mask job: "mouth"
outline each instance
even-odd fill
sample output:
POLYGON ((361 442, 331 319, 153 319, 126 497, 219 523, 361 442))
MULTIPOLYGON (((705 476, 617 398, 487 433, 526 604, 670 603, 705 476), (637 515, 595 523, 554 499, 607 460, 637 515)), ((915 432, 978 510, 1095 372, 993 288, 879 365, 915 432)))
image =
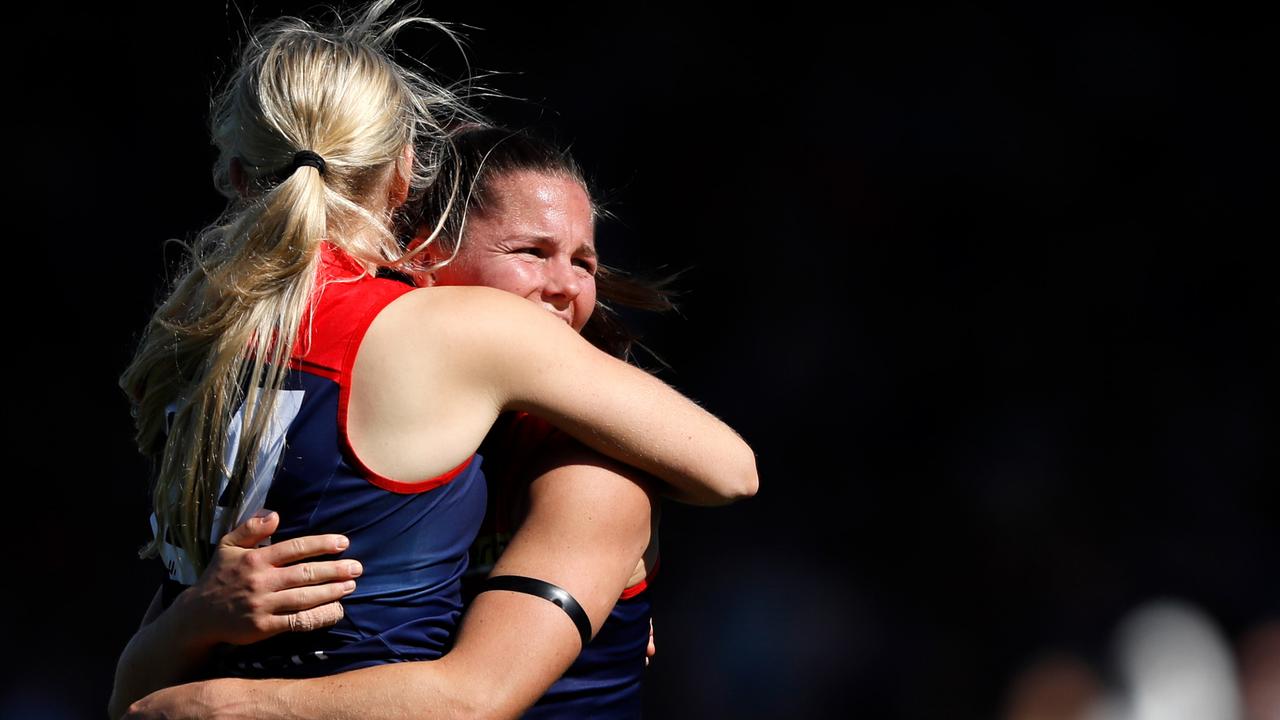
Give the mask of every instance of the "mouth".
POLYGON ((570 312, 558 310, 552 306, 544 304, 543 308, 549 312, 549 313, 562 320, 571 327, 573 327, 573 319, 570 312))

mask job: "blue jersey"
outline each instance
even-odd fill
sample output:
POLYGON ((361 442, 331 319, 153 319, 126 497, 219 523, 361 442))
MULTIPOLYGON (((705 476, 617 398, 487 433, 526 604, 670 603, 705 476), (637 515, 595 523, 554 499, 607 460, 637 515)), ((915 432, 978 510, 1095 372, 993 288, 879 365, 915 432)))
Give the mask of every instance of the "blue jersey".
MULTIPOLYGON (((220 659, 219 674, 252 677, 312 677, 388 662, 439 658, 450 646, 462 611, 460 583, 468 561, 468 552, 485 512, 486 488, 478 456, 442 476, 417 483, 398 482, 373 473, 355 455, 346 436, 346 418, 352 366, 362 337, 377 313, 412 287, 390 280, 361 276, 360 268, 326 245, 308 332, 301 333, 274 422, 280 436, 259 460, 260 477, 251 479, 237 517, 218 523, 224 532, 263 506, 279 513, 282 521, 271 542, 312 534, 341 533, 351 540, 345 556, 360 559, 364 569, 354 593, 343 598, 345 617, 334 626, 310 632, 284 633, 260 643, 230 648, 220 659)), ((164 550, 173 581, 194 582, 193 571, 174 547, 164 550)), ((234 505, 229 497, 219 504, 234 505)))

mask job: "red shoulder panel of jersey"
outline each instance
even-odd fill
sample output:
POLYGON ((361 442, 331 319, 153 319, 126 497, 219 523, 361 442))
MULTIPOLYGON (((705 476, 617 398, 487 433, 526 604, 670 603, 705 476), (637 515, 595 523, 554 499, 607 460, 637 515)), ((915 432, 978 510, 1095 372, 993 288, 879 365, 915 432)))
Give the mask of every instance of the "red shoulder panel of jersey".
POLYGON ((328 243, 323 243, 311 311, 300 326, 292 363, 297 368, 341 382, 345 375, 344 363, 349 355, 353 355, 374 317, 391 302, 415 288, 400 282, 369 276, 358 263, 328 243))
POLYGON ((409 494, 425 492, 450 482, 474 460, 473 454, 455 468, 439 476, 417 482, 396 481, 376 473, 361 461, 350 444, 347 428, 351 373, 361 341, 376 315, 394 300, 416 288, 398 281, 370 276, 357 262, 329 243, 321 246, 321 255, 311 313, 300 329, 291 367, 330 379, 339 384, 338 425, 343 450, 349 460, 374 485, 390 492, 409 494))

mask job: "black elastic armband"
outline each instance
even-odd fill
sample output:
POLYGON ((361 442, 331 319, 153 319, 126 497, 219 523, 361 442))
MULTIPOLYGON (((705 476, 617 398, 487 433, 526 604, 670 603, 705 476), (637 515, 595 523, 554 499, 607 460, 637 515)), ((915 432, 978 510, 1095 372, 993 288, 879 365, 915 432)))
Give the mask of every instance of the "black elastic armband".
POLYGON ((479 593, 495 590, 503 590, 527 594, 543 598, 560 607, 573 622, 579 631, 582 644, 584 648, 591 640, 591 626, 587 615, 582 607, 566 590, 548 582, 523 576, 506 575, 487 578, 479 589, 479 593))

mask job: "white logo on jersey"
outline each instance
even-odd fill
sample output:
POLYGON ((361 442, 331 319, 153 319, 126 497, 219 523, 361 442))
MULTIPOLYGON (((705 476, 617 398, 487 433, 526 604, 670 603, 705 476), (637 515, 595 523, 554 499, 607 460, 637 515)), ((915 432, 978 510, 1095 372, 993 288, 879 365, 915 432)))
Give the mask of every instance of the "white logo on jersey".
MULTIPOLYGON (((209 542, 216 544, 227 531, 240 524, 263 508, 285 446, 286 435, 290 425, 299 413, 305 392, 301 390, 281 390, 276 393, 277 400, 264 432, 264 441, 259 450, 254 474, 246 483, 243 501, 232 522, 228 522, 228 507, 216 506, 209 542)), ((197 578, 194 566, 181 548, 166 541, 161 545, 160 554, 172 580, 187 585, 194 584, 197 578)), ((243 423, 243 405, 231 419, 224 456, 225 465, 230 467, 238 454, 243 423)), ((218 498, 226 491, 230 479, 224 476, 219 481, 218 498)), ((158 522, 153 512, 150 519, 153 535, 158 537, 158 522)), ((168 415, 177 411, 176 404, 167 408, 168 415)))

